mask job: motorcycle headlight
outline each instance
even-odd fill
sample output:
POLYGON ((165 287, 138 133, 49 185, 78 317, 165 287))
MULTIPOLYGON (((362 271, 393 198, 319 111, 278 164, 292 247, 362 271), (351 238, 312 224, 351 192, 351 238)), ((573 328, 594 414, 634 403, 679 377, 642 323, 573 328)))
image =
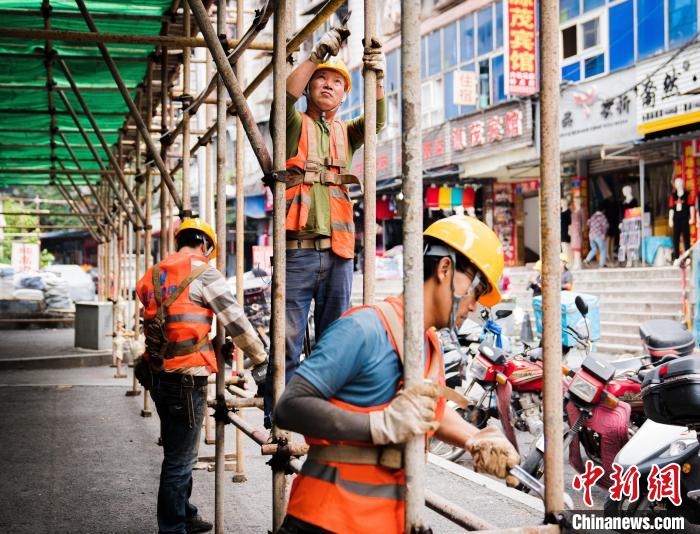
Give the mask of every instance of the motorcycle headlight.
POLYGON ((598 391, 598 387, 596 385, 592 384, 579 374, 576 374, 569 385, 569 391, 574 394, 585 402, 589 403, 593 401, 598 391))
POLYGON ((482 362, 480 358, 473 358, 470 369, 471 373, 476 379, 483 380, 488 372, 488 366, 482 362))
POLYGON ((664 458, 675 457, 680 455, 690 447, 697 443, 697 438, 693 437, 683 437, 671 443, 667 449, 660 454, 659 458, 664 458))

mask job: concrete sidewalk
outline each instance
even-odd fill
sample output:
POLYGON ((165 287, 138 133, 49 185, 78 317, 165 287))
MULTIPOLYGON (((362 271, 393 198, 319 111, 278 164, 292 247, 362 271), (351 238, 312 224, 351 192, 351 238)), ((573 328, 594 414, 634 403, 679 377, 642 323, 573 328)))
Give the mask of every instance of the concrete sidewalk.
MULTIPOLYGON (((0 445, 4 453, 0 458, 3 482, 0 486, 0 532, 25 533, 131 533, 156 532, 155 508, 162 451, 156 442, 159 434, 157 416, 147 419, 139 417, 143 397, 124 396, 131 380, 114 380, 108 367, 90 369, 0 372, 0 399, 4 414, 0 422, 0 445)), ((266 533, 271 526, 271 472, 254 443, 246 438, 246 471, 248 483, 232 484, 230 471, 226 473, 225 496, 225 532, 248 533, 266 533)), ((535 524, 543 517, 536 510, 433 465, 428 466, 428 488, 501 527, 535 524)), ((195 471, 193 501, 206 519, 214 520, 214 473, 195 471)), ((463 530, 428 510, 425 516, 436 533, 455 533, 463 530)), ((248 409, 245 413, 260 427, 262 413, 248 409)), ((226 438, 230 451, 235 431, 229 424, 226 438)), ((201 445, 200 455, 213 455, 213 446, 201 445)))

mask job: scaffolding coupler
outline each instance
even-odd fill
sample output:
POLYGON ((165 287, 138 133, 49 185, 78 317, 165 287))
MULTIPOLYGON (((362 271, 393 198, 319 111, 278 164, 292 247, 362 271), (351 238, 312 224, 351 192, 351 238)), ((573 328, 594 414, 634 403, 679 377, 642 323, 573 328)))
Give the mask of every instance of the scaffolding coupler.
POLYGON ((287 437, 278 437, 272 439, 271 443, 276 444, 277 448, 270 460, 266 463, 271 466, 273 472, 283 472, 287 475, 291 475, 296 473, 291 464, 291 458, 292 456, 287 437))

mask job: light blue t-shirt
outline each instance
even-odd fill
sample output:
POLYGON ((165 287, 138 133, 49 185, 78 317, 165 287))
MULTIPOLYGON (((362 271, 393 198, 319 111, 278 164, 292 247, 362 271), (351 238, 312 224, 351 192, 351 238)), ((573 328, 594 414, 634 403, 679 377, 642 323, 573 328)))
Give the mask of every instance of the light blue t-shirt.
POLYGON ((400 362, 381 320, 374 309, 364 308, 337 320, 326 330, 309 357, 304 360, 297 373, 313 385, 325 398, 334 398, 353 405, 365 407, 381 405, 389 402, 394 397, 402 370, 400 362))

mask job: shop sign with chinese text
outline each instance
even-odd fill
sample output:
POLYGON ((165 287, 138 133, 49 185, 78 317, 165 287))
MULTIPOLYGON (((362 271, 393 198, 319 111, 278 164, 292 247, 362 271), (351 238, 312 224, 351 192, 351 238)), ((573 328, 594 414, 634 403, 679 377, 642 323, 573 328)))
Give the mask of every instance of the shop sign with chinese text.
POLYGON ((476 105, 477 99, 477 86, 476 73, 472 71, 464 71, 458 70, 454 72, 453 79, 453 97, 455 105, 473 106, 476 105))
POLYGON ((506 5, 507 37, 506 44, 507 48, 506 61, 507 75, 506 94, 518 96, 529 96, 537 93, 537 50, 536 27, 536 7, 535 0, 507 0, 506 5))
MULTIPOLYGON (((669 61, 671 53, 638 64, 636 70, 637 96, 637 126, 639 133, 646 134, 700 122, 700 85, 700 79, 697 75, 697 71, 700 66, 700 48, 691 47, 669 61)), ((635 92, 630 92, 632 98, 635 92)))
MULTIPOLYGON (((533 145, 533 128, 532 107, 530 102, 509 102, 481 112, 473 113, 422 131, 422 153, 424 170, 434 169, 500 153, 507 150, 533 145)), ((401 149, 400 138, 394 138, 378 144, 377 151, 377 180, 391 178, 401 175, 401 149)), ((362 149, 353 155, 352 173, 360 178, 363 174, 363 164, 362 149)))
POLYGON ((632 87, 635 82, 634 69, 628 69, 593 81, 563 88, 560 100, 560 150, 563 151, 606 144, 621 144, 641 138, 636 128, 636 104, 633 92, 621 94, 621 88, 632 87))

